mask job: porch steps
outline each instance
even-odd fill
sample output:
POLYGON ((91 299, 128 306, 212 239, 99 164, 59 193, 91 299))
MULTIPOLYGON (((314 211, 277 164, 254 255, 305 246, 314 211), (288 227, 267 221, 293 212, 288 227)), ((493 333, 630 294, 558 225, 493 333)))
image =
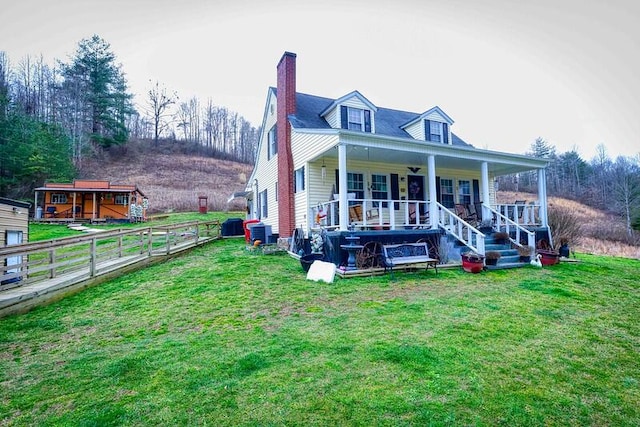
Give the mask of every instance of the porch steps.
POLYGON ((516 249, 512 249, 510 244, 497 243, 494 237, 494 233, 489 233, 485 239, 485 253, 489 251, 498 251, 501 255, 496 264, 497 265, 486 265, 486 270, 495 270, 515 268, 523 267, 528 265, 528 263, 522 262, 521 263, 519 254, 516 249))

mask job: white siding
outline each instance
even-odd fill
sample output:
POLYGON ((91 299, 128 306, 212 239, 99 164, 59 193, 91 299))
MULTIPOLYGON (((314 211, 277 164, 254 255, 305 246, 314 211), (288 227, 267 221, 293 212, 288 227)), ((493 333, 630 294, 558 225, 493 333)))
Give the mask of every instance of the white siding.
POLYGON ((324 118, 332 128, 340 128, 341 126, 339 110, 339 107, 337 107, 327 113, 324 118))
POLYGON ((419 120, 419 121, 405 128, 405 131, 408 132, 411 137, 418 140, 422 140, 424 141, 426 140, 425 135, 425 125, 424 120, 419 120))
POLYGON ((0 203, 0 248, 6 245, 5 236, 7 230, 16 231, 22 231, 23 235, 23 242, 28 242, 28 216, 29 212, 27 208, 21 207, 17 208, 19 214, 13 211, 14 207, 10 205, 0 203))
MULTIPOLYGON (((305 191, 299 192, 295 194, 295 221, 296 227, 301 227, 307 232, 310 209, 320 201, 326 201, 331 190, 331 185, 330 183, 324 199, 316 200, 319 190, 314 187, 319 181, 321 184, 321 171, 322 159, 321 154, 337 144, 339 136, 335 135, 302 134, 292 131, 292 150, 294 170, 296 170, 303 166, 305 167, 305 191), (311 164, 310 159, 315 159, 311 164), (314 194, 314 198, 309 196, 314 194)), ((325 159, 325 164, 327 167, 327 176, 326 181, 332 180, 330 164, 338 165, 335 160, 325 159)))
MULTIPOLYGON (((275 96, 271 96, 267 103, 267 110, 265 113, 265 122, 260 137, 260 141, 258 153, 256 160, 256 167, 252 178, 258 181, 258 193, 267 188, 267 202, 268 218, 262 218, 262 222, 272 226, 272 233, 278 233, 278 211, 277 202, 275 198, 276 192, 278 153, 268 160, 268 134, 272 127, 276 124, 277 118, 277 101, 275 96)), ((246 185, 255 193, 255 188, 252 181, 246 185)), ((254 194, 254 200, 257 200, 257 194, 254 194)), ((260 211, 255 214, 259 215, 260 211)))

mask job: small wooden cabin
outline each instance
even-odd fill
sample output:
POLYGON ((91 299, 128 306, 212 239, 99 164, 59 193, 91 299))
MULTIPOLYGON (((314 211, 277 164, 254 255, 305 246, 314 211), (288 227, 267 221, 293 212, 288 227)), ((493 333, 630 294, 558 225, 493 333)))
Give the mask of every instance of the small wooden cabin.
POLYGON ((140 221, 146 219, 146 213, 149 202, 145 195, 134 185, 113 184, 108 181, 96 180, 74 180, 74 183, 47 183, 42 187, 35 188, 36 219, 60 219, 121 220, 140 221), (40 207, 41 211, 36 208, 40 207))

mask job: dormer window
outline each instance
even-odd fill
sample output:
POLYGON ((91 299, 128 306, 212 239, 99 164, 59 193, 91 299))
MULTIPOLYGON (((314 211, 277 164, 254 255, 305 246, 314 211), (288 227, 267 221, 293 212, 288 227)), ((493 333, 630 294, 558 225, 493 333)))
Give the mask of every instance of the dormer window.
POLYGON ((429 140, 433 142, 441 142, 442 140, 442 123, 437 122, 433 121, 430 121, 430 135, 429 140))
POLYGON ((431 120, 425 120, 425 140, 433 142, 442 142, 448 145, 448 127, 447 123, 440 122, 431 120))
POLYGON ((369 110, 351 107, 343 106, 341 108, 341 127, 345 129, 358 131, 371 132, 371 111, 369 110))

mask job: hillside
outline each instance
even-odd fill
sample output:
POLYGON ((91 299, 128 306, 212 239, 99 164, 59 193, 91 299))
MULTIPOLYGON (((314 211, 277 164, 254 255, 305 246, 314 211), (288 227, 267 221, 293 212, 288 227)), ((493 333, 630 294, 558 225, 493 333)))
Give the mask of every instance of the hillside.
MULTIPOLYGON (((580 241, 573 245, 572 249, 578 252, 600 255, 609 255, 640 259, 640 247, 625 243, 626 237, 624 221, 617 215, 590 207, 578 202, 558 197, 550 196, 548 199, 549 209, 556 207, 569 209, 581 223, 582 235, 580 241)), ((523 192, 498 191, 498 201, 502 203, 512 203, 516 200, 537 200, 537 195, 523 192)))
POLYGON ((135 184, 150 199, 150 213, 198 211, 198 196, 205 194, 208 198, 208 208, 215 211, 244 210, 245 206, 244 200, 238 200, 227 206, 227 200, 233 192, 243 190, 247 179, 253 169, 250 165, 207 157, 181 154, 149 152, 138 152, 130 150, 122 153, 107 155, 100 161, 92 161, 84 167, 80 177, 90 179, 102 179, 117 183, 126 183, 135 184))

